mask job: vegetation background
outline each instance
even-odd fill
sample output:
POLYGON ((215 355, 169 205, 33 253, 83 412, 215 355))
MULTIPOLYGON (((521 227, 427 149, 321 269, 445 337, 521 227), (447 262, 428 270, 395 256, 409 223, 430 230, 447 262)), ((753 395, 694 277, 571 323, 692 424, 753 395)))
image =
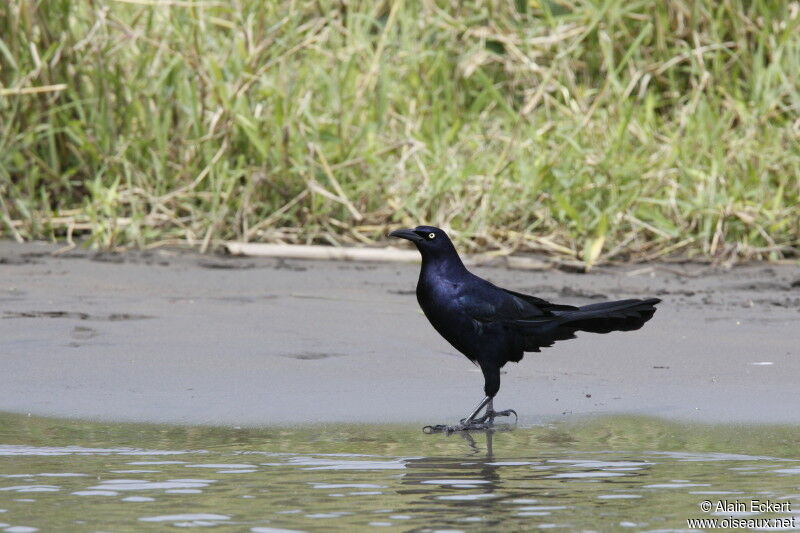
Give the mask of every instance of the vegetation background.
POLYGON ((592 263, 677 256, 716 261, 797 258, 800 232, 800 3, 765 0, 496 0, 329 0, 10 0, 0 5, 0 228, 17 240, 87 238, 94 246, 111 247, 188 243, 205 251, 225 240, 336 244, 381 242, 390 228, 425 223, 448 227, 467 251, 544 252, 592 263))

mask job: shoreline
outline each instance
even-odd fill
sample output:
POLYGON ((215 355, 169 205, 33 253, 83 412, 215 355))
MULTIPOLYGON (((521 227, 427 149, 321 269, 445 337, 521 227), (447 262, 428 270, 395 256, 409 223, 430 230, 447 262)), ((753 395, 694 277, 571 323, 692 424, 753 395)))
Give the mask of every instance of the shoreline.
MULTIPOLYGON (((328 423, 454 423, 482 397, 481 372, 437 335, 420 311, 413 293, 419 266, 411 264, 311 261, 248 257, 223 257, 165 250, 113 254, 75 249, 53 257, 57 245, 0 243, 0 329, 1 341, 0 411, 92 420, 260 427, 328 423)), ((588 416, 628 414, 654 416, 670 420, 715 423, 800 424, 795 377, 800 374, 796 328, 800 323, 800 269, 786 265, 750 265, 688 277, 671 272, 684 267, 669 264, 669 270, 639 264, 582 274, 474 266, 474 271, 500 285, 555 301, 582 304, 614 298, 657 296, 663 299, 654 318, 639 331, 601 335, 585 333, 506 366, 496 407, 517 409, 521 426, 588 416)))

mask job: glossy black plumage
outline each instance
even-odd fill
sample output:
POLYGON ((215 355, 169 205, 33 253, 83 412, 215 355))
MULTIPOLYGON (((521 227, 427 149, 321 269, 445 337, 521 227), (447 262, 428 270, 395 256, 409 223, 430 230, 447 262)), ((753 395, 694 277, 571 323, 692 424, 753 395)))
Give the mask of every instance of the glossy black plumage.
POLYGON ((536 352, 559 341, 574 338, 577 331, 600 333, 636 330, 653 316, 659 298, 631 299, 600 303, 579 307, 552 303, 542 299, 501 288, 471 273, 466 269, 452 243, 443 230, 429 226, 420 226, 412 230, 397 230, 390 235, 414 242, 422 256, 422 265, 416 291, 418 302, 431 324, 447 341, 481 368, 485 379, 484 391, 491 400, 500 388, 500 369, 509 361, 519 362, 525 352, 536 352))

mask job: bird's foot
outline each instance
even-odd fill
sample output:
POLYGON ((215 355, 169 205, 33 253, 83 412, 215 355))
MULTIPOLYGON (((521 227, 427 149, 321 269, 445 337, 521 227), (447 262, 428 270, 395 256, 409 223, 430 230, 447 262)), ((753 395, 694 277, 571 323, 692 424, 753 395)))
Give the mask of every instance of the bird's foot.
POLYGON ((507 417, 513 415, 515 418, 515 423, 519 422, 518 421, 518 415, 516 411, 512 409, 509 409, 501 411, 492 411, 488 414, 490 422, 493 422, 496 417, 507 417))
POLYGON ((436 425, 428 425, 423 427, 423 432, 427 434, 442 433, 449 435, 456 432, 461 432, 487 430, 494 428, 493 424, 478 420, 469 420, 463 419, 459 424, 453 425, 438 424, 436 425))
POLYGON ((484 415, 478 417, 461 419, 460 423, 452 426, 443 424, 423 426, 423 432, 427 434, 442 433, 450 434, 455 432, 470 431, 478 431, 492 429, 497 429, 494 422, 496 418, 514 415, 515 419, 514 423, 518 422, 518 416, 515 410, 510 409, 501 411, 487 410, 484 415))
MULTIPOLYGON (((515 418, 515 424, 518 420, 518 416, 515 410, 511 409, 500 411, 495 411, 492 409, 487 409, 483 416, 474 419, 473 422, 486 423, 490 425, 494 423, 495 418, 502 417, 510 416, 513 414, 515 418)), ((465 420, 461 420, 462 424, 466 422, 465 420)))
POLYGON ((423 432, 428 434, 444 432, 449 435, 454 432, 459 432, 495 429, 494 422, 496 418, 509 416, 513 414, 515 418, 514 425, 518 420, 518 416, 515 410, 511 409, 496 412, 493 408, 493 397, 487 396, 468 416, 460 420, 459 424, 451 426, 441 424, 437 425, 431 425, 423 427, 423 432), (482 410, 484 414, 482 416, 478 416, 482 410))

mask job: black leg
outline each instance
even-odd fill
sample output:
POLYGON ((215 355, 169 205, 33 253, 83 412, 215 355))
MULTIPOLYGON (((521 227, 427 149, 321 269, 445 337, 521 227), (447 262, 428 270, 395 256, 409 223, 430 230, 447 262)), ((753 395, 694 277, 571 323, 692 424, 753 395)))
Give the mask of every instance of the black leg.
POLYGON ((476 420, 477 415, 488 405, 491 406, 493 398, 488 396, 482 400, 482 401, 472 412, 467 418, 461 419, 461 423, 464 424, 476 420))

